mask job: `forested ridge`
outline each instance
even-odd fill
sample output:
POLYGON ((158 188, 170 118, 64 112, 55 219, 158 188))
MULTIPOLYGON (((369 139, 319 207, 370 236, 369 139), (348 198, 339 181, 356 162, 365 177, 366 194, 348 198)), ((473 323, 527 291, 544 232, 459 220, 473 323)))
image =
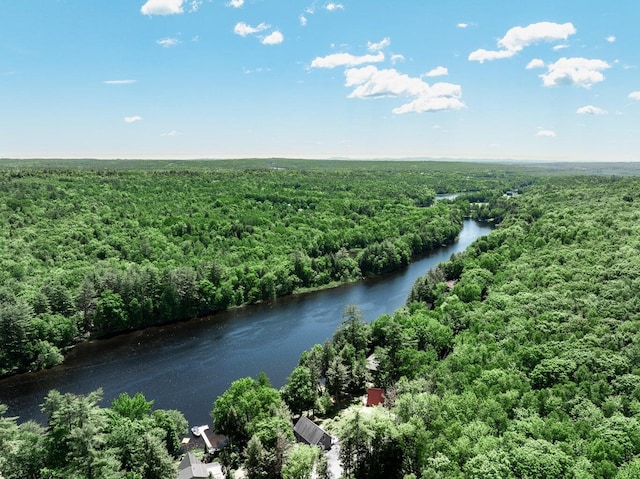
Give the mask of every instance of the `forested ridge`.
POLYGON ((0 376, 59 364, 66 348, 85 337, 100 337, 152 325, 186 319, 303 290, 352 281, 404 267, 413 256, 454 240, 469 203, 433 202, 436 192, 481 191, 499 193, 521 179, 523 174, 491 165, 359 162, 263 161, 225 162, 79 161, 4 161, 0 167, 0 376))

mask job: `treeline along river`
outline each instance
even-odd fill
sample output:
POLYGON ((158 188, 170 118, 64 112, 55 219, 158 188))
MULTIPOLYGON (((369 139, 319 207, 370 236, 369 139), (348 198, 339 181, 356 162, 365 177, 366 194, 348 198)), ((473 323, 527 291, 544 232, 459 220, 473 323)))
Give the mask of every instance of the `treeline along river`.
POLYGON ((192 425, 210 422, 210 412, 215 398, 226 390, 233 380, 265 371, 276 388, 282 386, 303 352, 330 337, 342 320, 344 306, 355 304, 362 310, 368 322, 385 313, 391 313, 403 305, 415 280, 437 264, 462 251, 476 239, 489 233, 491 226, 466 219, 458 242, 417 260, 407 268, 395 273, 332 289, 278 299, 272 302, 233 310, 207 317, 171 325, 143 330, 109 339, 81 344, 68 356, 63 364, 48 370, 14 376, 0 381, 0 402, 9 406, 9 416, 20 416, 20 422, 30 419, 44 420, 39 406, 50 389, 83 394, 102 387, 106 404, 123 392, 131 394, 142 392, 157 408, 181 410, 192 425))

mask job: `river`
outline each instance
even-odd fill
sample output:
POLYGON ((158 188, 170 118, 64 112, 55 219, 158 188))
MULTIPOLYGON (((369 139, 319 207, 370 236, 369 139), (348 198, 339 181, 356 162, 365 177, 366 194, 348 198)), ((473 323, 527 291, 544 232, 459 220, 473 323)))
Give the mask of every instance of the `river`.
POLYGON ((370 321, 385 313, 392 313, 403 305, 415 280, 437 264, 462 251, 477 238, 488 234, 492 227, 466 219, 458 242, 419 259, 401 271, 336 288, 278 299, 270 303, 251 306, 171 325, 147 329, 109 339, 80 344, 67 357, 62 365, 43 371, 18 375, 0 381, 0 401, 9 407, 8 416, 20 416, 20 423, 29 419, 45 421, 39 406, 50 389, 83 395, 102 386, 104 393, 104 407, 122 392, 132 394, 142 392, 148 400, 154 400, 154 408, 181 410, 191 424, 208 424, 214 399, 226 390, 233 380, 266 372, 275 387, 282 386, 303 352, 331 337, 342 320, 344 306, 355 304, 363 311, 366 320, 370 321))

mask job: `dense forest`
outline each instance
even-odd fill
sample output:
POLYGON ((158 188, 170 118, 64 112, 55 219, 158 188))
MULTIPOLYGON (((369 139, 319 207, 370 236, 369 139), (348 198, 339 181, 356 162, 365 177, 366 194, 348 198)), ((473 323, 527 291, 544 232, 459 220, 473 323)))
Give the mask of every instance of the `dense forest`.
MULTIPOLYGON (((335 258, 342 247, 356 277, 330 277, 330 282, 361 278, 368 248, 384 259, 384 243, 416 252, 410 245, 432 223, 454 227, 464 215, 497 221, 493 232, 416 281, 404 308, 366 323, 356 304, 344 309, 343 323, 330 340, 303 353, 284 387, 275 390, 265 376, 237 379, 220 398, 212 398, 214 429, 230 439, 220 458, 231 470, 242 466, 251 478, 292 478, 329 477, 326 461, 316 448, 294 444, 293 423, 300 414, 312 417, 340 441, 340 459, 346 478, 594 478, 623 479, 640 477, 640 276, 640 180, 634 177, 592 176, 476 164, 368 164, 309 167, 304 168, 240 170, 232 166, 155 171, 142 169, 6 169, 3 186, 28 207, 54 203, 17 195, 21 181, 45 184, 57 178, 79 178, 77 187, 61 191, 77 193, 82 184, 109 191, 109 178, 123 182, 111 191, 123 206, 106 208, 96 193, 93 227, 110 231, 98 240, 111 247, 107 256, 74 257, 65 270, 58 255, 44 260, 25 255, 30 264, 17 278, 13 243, 3 251, 2 333, 10 345, 25 345, 49 316, 82 330, 84 312, 93 314, 92 329, 105 303, 126 290, 100 289, 101 281, 93 281, 95 306, 83 312, 77 300, 87 278, 124 277, 131 272, 156 267, 160 278, 185 268, 217 289, 210 277, 199 277, 203 264, 213 264, 225 282, 238 277, 248 257, 254 265, 284 264, 305 253, 314 279, 324 272, 314 267, 320 257, 335 258), (177 246, 188 234, 170 240, 165 219, 179 216, 194 229, 207 212, 224 222, 218 207, 232 208, 231 196, 259 209, 279 195, 289 203, 315 191, 314 220, 289 229, 290 237, 271 253, 254 253, 241 241, 259 233, 261 246, 276 227, 290 228, 294 218, 307 210, 299 203, 292 216, 265 216, 246 237, 212 235, 219 243, 206 244, 188 233, 190 244, 202 243, 200 254, 177 246), (128 204, 121 193, 147 180, 146 193, 176 180, 198 184, 194 178, 239 178, 247 183, 239 195, 237 182, 225 198, 206 186, 198 200, 212 195, 221 205, 186 211, 185 190, 178 187, 143 203, 130 191, 128 204), (166 241, 147 261, 134 262, 137 236, 124 226, 142 222, 144 207, 155 213, 145 216, 166 241), (46 287, 58 279, 77 309, 65 313, 53 310, 46 287), (385 404, 364 408, 360 399, 369 385, 385 388, 385 404), (314 251, 306 241, 338 235, 332 249, 314 251), (346 204, 374 204, 371 216, 336 207, 346 204), (453 201, 434 202, 435 192, 470 191, 453 201), (272 199, 257 200, 255 184, 262 182, 272 199), (348 242, 357 234, 368 232, 369 224, 371 243, 348 242), (24 336, 15 336, 11 318, 19 318, 24 336), (231 263, 220 251, 222 243, 237 255, 231 263), (122 252, 108 241, 120 235, 125 245, 122 252), (313 228, 317 236, 295 235, 299 228, 313 228), (388 227, 378 227, 376 221, 387 220, 388 227)), ((176 437, 187 429, 178 412, 153 410, 144 397, 123 395, 108 408, 98 408, 99 391, 86 397, 51 393, 42 408, 49 416, 47 428, 0 416, 0 478, 90 477, 175 478, 176 437), (141 420, 149 434, 133 434, 141 420), (124 436, 135 439, 130 448, 119 441, 124 436), (39 449, 47 452, 35 462, 32 457, 39 449)), ((32 222, 5 234, 26 250, 41 210, 33 209, 32 222)), ((90 213, 80 206, 56 234, 73 239, 71 219, 90 213)), ((304 283, 296 273, 295 288, 317 287, 327 283, 304 283)), ((29 217, 21 207, 12 209, 16 216, 29 217)), ((244 286, 242 300, 228 305, 249 302, 244 286)))
POLYGON ((105 336, 160 323, 187 319, 304 290, 353 281, 406 266, 412 257, 454 240, 468 211, 468 202, 434 202, 436 192, 480 191, 493 196, 523 179, 509 169, 477 165, 412 163, 246 162, 8 162, 0 164, 0 375, 49 367, 62 361, 64 351, 83 338, 105 336))
POLYGON ((287 443, 263 433, 267 425, 288 435, 291 425, 272 426, 283 421, 277 401, 284 401, 292 413, 315 415, 340 442, 340 457, 346 478, 640 478, 640 298, 639 179, 577 178, 549 179, 529 187, 524 194, 511 198, 512 208, 495 231, 417 281, 404 308, 365 324, 355 305, 345 309, 344 321, 331 340, 304 353, 283 390, 264 393, 265 383, 245 377, 215 401, 213 415, 217 429, 233 438, 243 455, 226 459, 230 462, 244 460, 251 477, 288 477, 278 458, 287 458, 287 443), (360 398, 368 384, 386 388, 385 406, 364 409, 360 398), (252 404, 257 412, 246 415, 229 404, 252 404), (373 353, 378 366, 373 370, 366 365, 373 353))

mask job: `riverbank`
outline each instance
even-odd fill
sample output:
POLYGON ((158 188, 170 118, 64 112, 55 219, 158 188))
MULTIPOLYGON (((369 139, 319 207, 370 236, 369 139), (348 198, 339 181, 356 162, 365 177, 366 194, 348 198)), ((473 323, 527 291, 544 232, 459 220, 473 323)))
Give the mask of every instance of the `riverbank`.
MULTIPOLYGON (((164 327, 172 324, 189 321, 199 318, 211 318, 227 311, 233 311, 256 305, 268 304, 292 296, 302 296, 316 292, 333 289, 372 278, 383 277, 388 274, 393 274, 407 267, 407 264, 400 264, 395 269, 379 274, 369 274, 365 276, 345 276, 342 281, 332 281, 319 285, 295 288, 291 293, 266 299, 260 299, 253 302, 248 302, 238 305, 233 305, 221 310, 189 317, 180 317, 163 321, 151 321, 147 324, 143 324, 137 327, 131 327, 127 329, 114 330, 106 333, 94 334, 87 332, 83 335, 75 338, 73 343, 57 348, 55 358, 37 364, 45 366, 38 368, 28 368, 24 370, 19 370, 0 376, 0 380, 19 374, 31 373, 63 364, 66 357, 76 348, 80 345, 89 342, 100 341, 117 337, 123 335, 139 332, 151 327, 164 327)), ((427 257, 435 251, 448 246, 445 244, 441 244, 432 250, 417 254, 409 257, 409 264, 424 257, 427 257)), ((115 301, 121 296, 108 291, 111 301, 115 301)), ((458 233, 452 242, 456 242, 463 227, 460 226, 458 233)), ((144 303, 151 299, 142 297, 138 303, 144 303)), ((352 257, 360 254, 362 250, 350 253, 352 257)), ((94 311, 92 315, 99 314, 94 311)), ((108 308, 114 308, 111 304, 108 308)), ((83 326, 79 323, 78 328, 83 326)), ((200 299, 193 299, 199 302, 200 299)), ((108 315, 113 316, 113 312, 108 315)))
POLYGON ((0 380, 0 403, 8 404, 10 416, 20 416, 21 420, 44 420, 39 405, 51 388, 83 395, 102 386, 105 402, 110 401, 122 392, 141 393, 155 401, 155 408, 183 410, 190 424, 207 424, 214 399, 235 379, 248 376, 255 377, 264 370, 277 388, 282 385, 297 363, 302 352, 330 337, 342 321, 342 312, 345 306, 355 304, 362 310, 366 320, 370 321, 385 313, 390 314, 403 305, 416 279, 440 262, 448 260, 451 255, 462 251, 477 238, 490 233, 492 228, 473 221, 466 220, 457 242, 411 264, 406 268, 395 273, 323 290, 281 298, 269 303, 248 306, 189 321, 149 328, 109 339, 79 344, 69 355, 64 363, 48 370, 14 376, 0 380))

